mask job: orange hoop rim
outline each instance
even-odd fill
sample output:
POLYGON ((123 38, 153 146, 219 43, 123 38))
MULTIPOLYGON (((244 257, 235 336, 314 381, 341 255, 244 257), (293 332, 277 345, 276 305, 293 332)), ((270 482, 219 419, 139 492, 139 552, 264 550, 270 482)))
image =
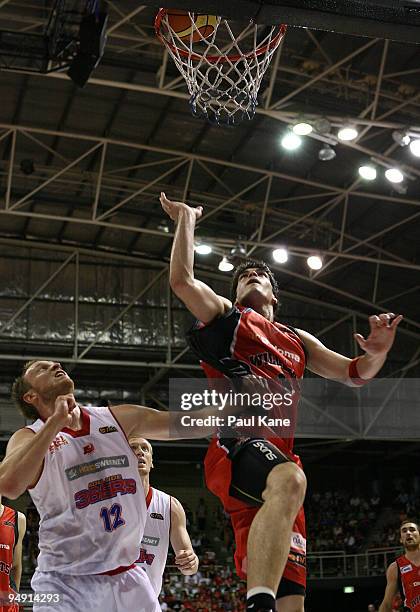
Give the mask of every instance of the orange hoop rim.
MULTIPOLYGON (((230 62, 237 62, 245 58, 259 56, 265 53, 269 50, 277 45, 286 33, 287 28, 287 24, 281 24, 277 26, 279 31, 269 43, 242 55, 241 54, 229 55, 206 55, 205 58, 209 63, 230 62)), ((161 32, 161 25, 164 18, 171 9, 160 8, 156 16, 154 25, 155 27, 155 33, 162 44, 169 47, 173 53, 177 53, 183 57, 199 61, 203 59, 203 56, 193 52, 189 52, 173 44, 164 38, 161 32)), ((193 11, 186 11, 186 13, 196 13, 193 11)), ((199 14, 206 14, 201 12, 199 14)))

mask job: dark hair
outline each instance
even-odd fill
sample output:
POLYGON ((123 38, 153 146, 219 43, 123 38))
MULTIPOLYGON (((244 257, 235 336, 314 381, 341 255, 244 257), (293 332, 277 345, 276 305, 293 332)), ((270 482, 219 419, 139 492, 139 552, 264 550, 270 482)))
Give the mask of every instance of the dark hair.
POLYGON ((402 521, 400 525, 400 530, 406 524, 407 524, 411 523, 416 525, 418 531, 420 531, 419 523, 413 519, 409 518, 407 518, 402 521))
POLYGON ((40 360, 31 360, 24 364, 21 375, 14 380, 12 387, 11 396, 15 404, 25 418, 35 420, 39 418, 39 415, 35 407, 31 404, 26 402, 23 398, 25 394, 31 387, 25 379, 25 376, 29 367, 40 360))
POLYGON ((277 282, 273 273, 269 267, 264 261, 260 260, 247 260, 236 268, 234 272, 231 284, 231 298, 234 303, 236 298, 237 287, 240 275, 248 269, 251 268, 255 268, 260 269, 266 272, 270 280, 274 296, 278 299, 279 297, 279 288, 277 282))

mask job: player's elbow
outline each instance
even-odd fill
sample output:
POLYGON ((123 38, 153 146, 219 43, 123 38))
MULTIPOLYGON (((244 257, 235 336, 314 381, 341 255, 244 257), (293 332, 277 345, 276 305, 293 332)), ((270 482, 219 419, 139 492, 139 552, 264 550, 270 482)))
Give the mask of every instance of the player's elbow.
POLYGON ((193 280, 187 275, 179 274, 175 274, 170 276, 170 285, 172 290, 175 294, 181 301, 185 301, 194 289, 194 284, 193 280))
POLYGON ((9 476, 5 475, 6 476, 0 476, 0 495, 6 497, 10 499, 17 499, 23 492, 16 482, 16 479, 14 479, 9 476))
POLYGON ((170 286, 176 295, 178 295, 178 292, 183 290, 182 289, 186 286, 186 279, 181 276, 182 275, 176 274, 171 274, 169 281, 170 281, 170 286))

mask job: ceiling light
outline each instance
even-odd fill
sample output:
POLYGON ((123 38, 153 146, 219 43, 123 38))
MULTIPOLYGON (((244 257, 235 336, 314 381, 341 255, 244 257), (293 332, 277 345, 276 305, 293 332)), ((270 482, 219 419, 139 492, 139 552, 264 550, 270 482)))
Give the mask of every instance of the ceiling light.
POLYGON ((310 134, 313 130, 313 128, 311 124, 307 122, 303 121, 300 122, 295 124, 292 129, 294 133, 300 136, 304 136, 310 134))
POLYGON ((247 253, 245 246, 240 243, 239 242, 236 246, 231 249, 230 253, 231 257, 245 257, 247 253))
POLYGON ((405 132, 400 131, 396 130, 397 131, 393 131, 392 136, 393 140, 400 146, 403 147, 409 145, 411 140, 409 135, 405 132))
POLYGON ((330 146, 329 144, 326 144, 319 150, 318 155, 319 160, 324 161, 329 161, 335 158, 336 157, 336 153, 335 149, 330 146))
POLYGON ((410 150, 413 155, 417 157, 420 157, 420 139, 416 139, 410 142, 410 150))
POLYGON ((165 221, 158 224, 157 229, 163 232, 168 233, 169 233, 170 229, 168 223, 165 221))
POLYGON ((283 148, 290 151, 295 150, 300 147, 302 143, 302 139, 296 134, 292 132, 288 132, 283 137, 281 141, 281 144, 283 148))
POLYGON ((312 255, 307 258, 307 263, 310 269, 315 270, 319 270, 322 268, 323 264, 321 257, 317 255, 312 255))
POLYGON ((274 250, 273 250, 272 254, 273 260, 277 263, 282 264, 287 262, 288 258, 288 251, 283 246, 282 248, 278 248, 274 250))
POLYGON ((361 178, 368 181, 375 180, 377 176, 377 171, 375 167, 371 165, 364 165, 359 167, 358 171, 361 178))
POLYGON ((329 134, 331 131, 331 124, 329 120, 325 118, 319 118, 313 123, 315 131, 321 134, 329 134))
POLYGON ((340 129, 337 135, 340 140, 345 141, 349 141, 353 140, 358 137, 358 132, 356 128, 353 126, 347 126, 340 129))
POLYGON ((220 262, 219 261, 218 269, 223 272, 231 272, 234 267, 232 263, 225 257, 224 256, 220 262))
POLYGON ((385 171, 385 176, 387 180, 393 183, 400 183, 404 180, 404 176, 402 172, 399 169, 395 168, 390 168, 385 171))
POLYGON ((212 247, 209 245, 201 243, 201 244, 196 245, 195 248, 196 253, 200 255, 207 255, 211 253, 212 251, 212 247))

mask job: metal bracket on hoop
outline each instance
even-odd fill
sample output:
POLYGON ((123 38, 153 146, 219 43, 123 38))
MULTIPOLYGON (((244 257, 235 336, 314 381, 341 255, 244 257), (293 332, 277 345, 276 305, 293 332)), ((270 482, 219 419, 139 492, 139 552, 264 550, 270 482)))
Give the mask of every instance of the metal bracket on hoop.
POLYGON ((286 31, 286 25, 274 26, 264 26, 249 22, 245 25, 217 17, 211 35, 204 36, 197 24, 198 13, 184 13, 190 20, 191 26, 181 38, 173 29, 170 22, 170 9, 160 9, 155 20, 155 30, 157 36, 167 49, 185 80, 190 94, 190 106, 194 116, 204 118, 214 125, 232 126, 253 118, 258 104, 257 98, 263 77, 286 31))

